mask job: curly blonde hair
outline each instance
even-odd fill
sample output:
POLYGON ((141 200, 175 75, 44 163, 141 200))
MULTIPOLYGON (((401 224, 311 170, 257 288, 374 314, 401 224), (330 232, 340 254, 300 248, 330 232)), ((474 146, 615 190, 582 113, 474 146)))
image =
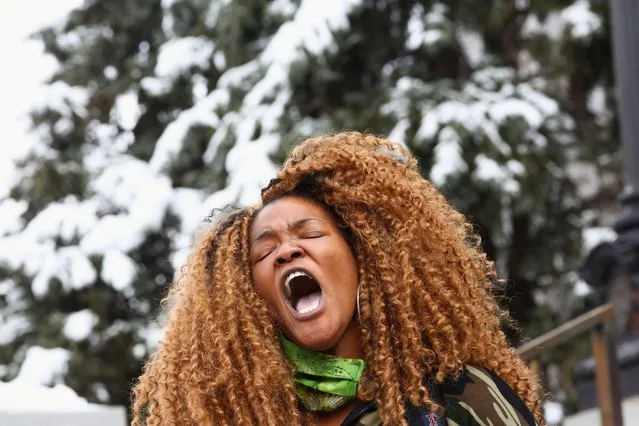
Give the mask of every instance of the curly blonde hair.
MULTIPOLYGON (((440 382, 460 374, 465 364, 486 367, 501 377, 518 393, 541 424, 539 382, 507 342, 499 322, 507 315, 499 308, 491 292, 497 278, 493 265, 479 249, 479 241, 468 223, 418 171, 416 160, 403 147, 376 137, 353 132, 310 139, 296 147, 276 177, 262 193, 262 205, 288 194, 305 195, 331 208, 338 221, 347 227, 359 271, 362 351, 368 366, 367 377, 357 395, 362 400, 375 400, 384 425, 405 425, 405 401, 434 407, 424 384, 426 377, 434 377, 440 382)), ((240 210, 221 221, 200 239, 168 298, 173 301, 163 342, 148 362, 134 392, 133 425, 191 425, 312 424, 311 416, 299 407, 294 388, 292 367, 283 355, 277 339, 277 318, 252 287, 248 232, 259 205, 240 210)))

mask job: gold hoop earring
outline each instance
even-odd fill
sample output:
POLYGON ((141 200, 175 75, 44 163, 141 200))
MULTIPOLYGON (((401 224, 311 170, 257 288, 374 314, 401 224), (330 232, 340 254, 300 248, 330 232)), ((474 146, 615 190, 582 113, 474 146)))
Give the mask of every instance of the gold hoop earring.
POLYGON ((360 309, 360 286, 358 285, 356 293, 356 306, 358 318, 358 319, 361 325, 362 322, 361 320, 360 309))

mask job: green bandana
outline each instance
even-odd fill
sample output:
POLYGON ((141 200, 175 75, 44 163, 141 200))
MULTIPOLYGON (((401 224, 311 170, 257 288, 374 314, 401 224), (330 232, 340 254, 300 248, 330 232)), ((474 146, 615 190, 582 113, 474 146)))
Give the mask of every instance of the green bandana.
POLYGON ((356 395, 357 387, 366 364, 364 360, 341 358, 300 348, 280 334, 280 341, 286 357, 294 364, 296 371, 295 376, 296 392, 299 399, 306 409, 313 411, 332 411, 343 405, 356 395))

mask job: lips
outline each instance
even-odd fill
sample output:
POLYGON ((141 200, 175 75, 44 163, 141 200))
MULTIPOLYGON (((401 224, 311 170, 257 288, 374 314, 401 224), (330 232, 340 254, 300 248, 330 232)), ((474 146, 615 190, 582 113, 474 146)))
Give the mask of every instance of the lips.
POLYGON ((302 268, 293 268, 282 275, 281 285, 283 294, 287 305, 291 310, 294 316, 300 319, 305 319, 320 311, 323 306, 323 294, 322 289, 319 283, 310 272, 302 268))

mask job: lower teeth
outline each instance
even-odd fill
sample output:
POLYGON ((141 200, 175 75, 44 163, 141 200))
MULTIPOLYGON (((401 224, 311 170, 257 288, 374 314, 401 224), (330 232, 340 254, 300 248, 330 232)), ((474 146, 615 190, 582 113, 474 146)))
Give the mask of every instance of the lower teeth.
POLYGON ((300 314, 304 314, 309 313, 315 310, 319 307, 321 299, 321 292, 317 292, 303 297, 296 303, 295 310, 300 314))
POLYGON ((316 306, 311 306, 301 309, 298 311, 300 314, 304 314, 310 312, 314 310, 319 306, 319 301, 316 306))

